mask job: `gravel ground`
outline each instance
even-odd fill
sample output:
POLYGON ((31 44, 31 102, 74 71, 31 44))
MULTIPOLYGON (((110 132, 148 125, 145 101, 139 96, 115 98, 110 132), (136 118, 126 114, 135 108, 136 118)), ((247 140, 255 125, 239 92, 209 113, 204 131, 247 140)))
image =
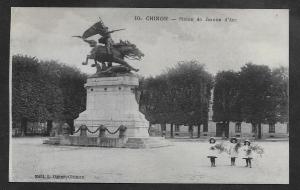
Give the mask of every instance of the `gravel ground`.
POLYGON ((216 161, 217 167, 211 168, 209 160, 206 156, 208 151, 208 143, 196 141, 172 141, 174 146, 149 149, 102 148, 98 147, 86 147, 58 146, 41 144, 44 138, 37 137, 33 138, 12 138, 10 150, 10 181, 15 182, 51 182, 108 183, 227 183, 250 184, 285 184, 289 183, 289 145, 288 141, 280 142, 259 142, 259 145, 264 147, 265 153, 262 157, 258 157, 253 160, 252 168, 244 168, 244 161, 240 157, 236 162, 237 167, 230 166, 230 160, 226 154, 220 154, 216 161), (59 176, 67 178, 58 178, 59 176))

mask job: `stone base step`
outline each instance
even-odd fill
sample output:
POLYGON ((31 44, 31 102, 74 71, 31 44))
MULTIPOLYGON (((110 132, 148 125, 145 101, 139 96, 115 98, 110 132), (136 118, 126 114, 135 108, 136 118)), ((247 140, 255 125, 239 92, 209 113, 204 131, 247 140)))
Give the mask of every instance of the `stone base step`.
POLYGON ((60 144, 61 138, 62 137, 59 136, 55 137, 51 137, 48 139, 43 141, 43 144, 50 144, 55 145, 60 144))
POLYGON ((70 135, 72 136, 63 136, 51 137, 47 140, 44 140, 43 144, 58 145, 82 146, 94 146, 101 147, 122 148, 156 148, 160 147, 171 146, 172 144, 171 142, 167 140, 162 137, 136 137, 125 138, 103 137, 96 137, 80 136, 76 136, 70 135))
POLYGON ((44 141, 43 144, 57 145, 61 145, 80 146, 89 146, 108 147, 116 147, 121 148, 119 147, 124 147, 125 141, 126 140, 121 138, 105 137, 94 137, 80 136, 76 136, 70 135, 72 136, 65 136, 51 137, 47 140, 44 141))
POLYGON ((167 140, 162 137, 144 137, 146 138, 140 137, 142 138, 136 137, 131 137, 133 138, 128 138, 128 139, 125 145, 126 148, 155 148, 168 146, 172 146, 172 144, 171 142, 167 140))
POLYGON ((160 147, 171 146, 172 144, 171 142, 162 137, 133 137, 125 138, 103 137, 95 137, 79 136, 75 136, 71 135, 69 136, 61 136, 51 137, 47 140, 44 140, 43 144, 58 145, 80 146, 96 146, 100 147, 121 148, 156 148, 160 147))

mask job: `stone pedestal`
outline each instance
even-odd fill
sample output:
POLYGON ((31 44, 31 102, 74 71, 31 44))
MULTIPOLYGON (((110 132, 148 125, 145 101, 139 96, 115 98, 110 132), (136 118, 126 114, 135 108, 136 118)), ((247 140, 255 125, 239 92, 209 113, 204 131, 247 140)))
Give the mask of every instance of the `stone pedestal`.
POLYGON ((135 95, 135 88, 139 85, 138 78, 132 74, 121 75, 123 76, 111 77, 88 78, 85 87, 87 91, 87 97, 86 110, 80 114, 78 118, 74 120, 75 131, 78 132, 74 135, 61 136, 52 137, 44 141, 44 144, 59 145, 82 146, 114 147, 117 148, 152 148, 156 147, 171 146, 170 142, 160 137, 149 137, 148 130, 149 124, 144 115, 139 111, 139 107, 135 95), (110 132, 115 132, 122 125, 123 125, 117 133, 113 134, 109 134, 105 128, 110 132))
MULTIPOLYGON (((127 127, 125 134, 127 138, 134 137, 149 137, 148 130, 148 122, 143 114, 139 111, 139 107, 135 95, 135 89, 139 84, 138 78, 132 74, 126 74, 126 75, 114 77, 108 77, 88 78, 85 86, 87 93, 87 97, 86 110, 80 114, 78 118, 74 122, 76 130, 80 125, 85 125, 92 131, 96 130, 100 125, 104 125, 108 130, 112 132, 118 129, 121 124, 127 127)), ((107 135, 117 137, 118 133, 114 135, 107 135)))

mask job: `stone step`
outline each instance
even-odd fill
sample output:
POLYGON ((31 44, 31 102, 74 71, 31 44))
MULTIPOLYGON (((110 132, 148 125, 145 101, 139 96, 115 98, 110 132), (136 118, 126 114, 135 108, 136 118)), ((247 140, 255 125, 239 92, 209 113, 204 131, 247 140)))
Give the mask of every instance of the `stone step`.
POLYGON ((61 145, 82 146, 88 146, 109 147, 115 147, 119 148, 123 147, 132 148, 153 148, 158 147, 171 146, 172 144, 171 142, 162 137, 155 138, 151 137, 132 138, 128 138, 126 143, 126 139, 115 138, 111 138, 105 137, 106 138, 91 137, 69 136, 60 136, 56 137, 51 137, 43 142, 45 144, 57 145, 57 144, 61 145))
POLYGON ((164 138, 162 137, 152 137, 146 138, 140 137, 142 138, 128 138, 128 140, 125 145, 125 147, 130 148, 153 148, 158 147, 171 146, 172 144, 164 138))
POLYGON ((145 148, 147 147, 143 144, 139 145, 135 144, 129 144, 131 143, 127 144, 126 142, 125 147, 128 148, 145 148))
POLYGON ((55 141, 56 140, 60 140, 60 137, 50 137, 49 140, 54 140, 55 141))
POLYGON ((146 147, 151 147, 149 148, 158 147, 171 146, 171 144, 165 143, 152 143, 150 144, 146 144, 146 147))
POLYGON ((60 144, 60 140, 58 139, 59 140, 50 139, 49 140, 45 140, 44 139, 43 144, 50 144, 55 145, 56 144, 60 144))
POLYGON ((128 141, 126 142, 157 142, 164 141, 167 139, 163 138, 156 138, 150 137, 148 138, 128 138, 128 141))
POLYGON ((165 143, 159 143, 143 144, 127 143, 126 142, 125 147, 130 148, 156 148, 161 147, 172 146, 171 144, 165 143))

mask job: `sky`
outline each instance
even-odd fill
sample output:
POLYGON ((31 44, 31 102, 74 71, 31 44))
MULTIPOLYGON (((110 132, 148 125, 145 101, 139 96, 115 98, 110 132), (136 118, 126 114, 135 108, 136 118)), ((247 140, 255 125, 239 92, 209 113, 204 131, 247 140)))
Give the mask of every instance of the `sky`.
MULTIPOLYGON (((112 37, 115 42, 121 40, 128 40, 136 45, 145 55, 141 61, 128 60, 129 64, 139 69, 139 74, 145 76, 154 76, 160 74, 180 61, 196 60, 200 63, 205 65, 205 69, 213 74, 223 70, 233 70, 238 71, 245 63, 250 62, 261 65, 267 65, 271 68, 282 66, 288 67, 289 61, 289 14, 288 9, 187 9, 114 8, 29 8, 13 7, 11 11, 11 40, 10 49, 11 55, 20 54, 34 56, 41 60, 55 60, 77 68, 88 74, 94 74, 96 69, 89 66, 81 65, 90 51, 90 47, 80 39, 71 37, 75 35, 80 35, 101 18, 105 25, 112 29, 126 28, 125 30, 113 33, 112 37), (150 21, 146 19, 152 16, 168 17, 168 21, 150 21), (214 18, 221 19, 221 22, 211 21, 206 21, 206 18, 214 18), (179 18, 193 18, 195 21, 183 21, 179 18), (232 18, 234 22, 225 22, 225 18, 232 18), (143 20, 134 20, 137 15, 143 20), (200 17, 203 21, 196 21, 200 17)), ((97 40, 100 36, 91 37, 97 40)))

